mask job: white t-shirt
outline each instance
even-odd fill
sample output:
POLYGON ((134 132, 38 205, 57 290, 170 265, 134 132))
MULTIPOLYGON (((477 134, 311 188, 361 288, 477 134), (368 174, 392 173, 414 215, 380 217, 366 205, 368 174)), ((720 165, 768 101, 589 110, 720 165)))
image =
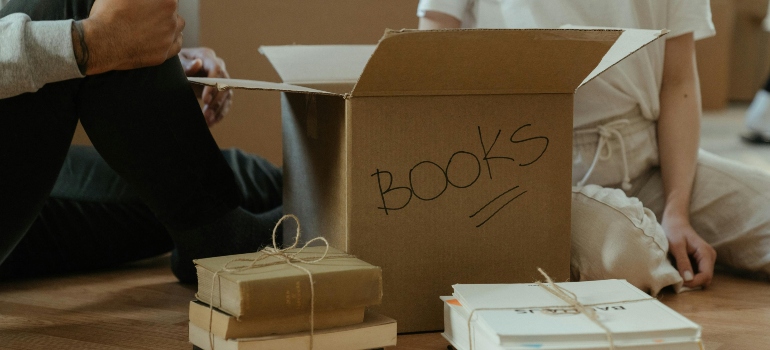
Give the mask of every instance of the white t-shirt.
MULTIPOLYGON (((427 10, 445 13, 461 20, 464 28, 557 28, 565 24, 608 27, 652 29, 670 29, 667 39, 692 32, 696 40, 714 35, 715 31, 711 18, 711 13, 708 0, 421 0, 418 7, 418 16, 422 17, 427 10)), ((630 112, 638 105, 644 118, 657 120, 660 111, 659 94, 662 78, 665 45, 665 41, 658 40, 627 58, 578 90, 575 97, 573 127, 578 127, 630 112)))

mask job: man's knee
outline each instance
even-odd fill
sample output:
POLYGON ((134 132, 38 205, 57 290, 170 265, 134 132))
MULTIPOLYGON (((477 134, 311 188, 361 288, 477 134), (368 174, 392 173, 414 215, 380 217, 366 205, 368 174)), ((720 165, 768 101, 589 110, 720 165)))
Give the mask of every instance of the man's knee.
POLYGON ((23 13, 28 15, 33 21, 62 20, 70 19, 79 20, 87 18, 91 8, 95 0, 12 0, 0 10, 0 17, 13 13, 23 13))

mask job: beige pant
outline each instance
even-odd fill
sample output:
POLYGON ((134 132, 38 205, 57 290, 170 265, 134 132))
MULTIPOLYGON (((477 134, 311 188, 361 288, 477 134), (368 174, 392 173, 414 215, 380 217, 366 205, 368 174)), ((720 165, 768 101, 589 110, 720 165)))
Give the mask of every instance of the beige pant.
MULTIPOLYGON (((679 291, 683 280, 667 258, 668 242, 658 221, 664 209, 664 195, 658 160, 655 123, 642 118, 636 110, 628 114, 602 123, 587 126, 575 131, 573 143, 572 246, 572 269, 574 278, 583 279, 623 278, 654 295, 663 287, 672 285, 679 291)), ((690 206, 690 220, 696 232, 717 250, 717 262, 737 269, 770 273, 770 174, 700 150, 690 206)))

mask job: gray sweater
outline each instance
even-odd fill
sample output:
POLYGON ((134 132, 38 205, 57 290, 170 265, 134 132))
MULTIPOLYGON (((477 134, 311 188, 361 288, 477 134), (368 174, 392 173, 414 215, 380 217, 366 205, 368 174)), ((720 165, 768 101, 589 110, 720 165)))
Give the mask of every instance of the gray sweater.
POLYGON ((0 18, 0 99, 11 97, 24 93, 36 91, 48 83, 82 77, 75 59, 72 45, 71 32, 72 20, 56 21, 32 21, 26 14, 16 13, 0 18))

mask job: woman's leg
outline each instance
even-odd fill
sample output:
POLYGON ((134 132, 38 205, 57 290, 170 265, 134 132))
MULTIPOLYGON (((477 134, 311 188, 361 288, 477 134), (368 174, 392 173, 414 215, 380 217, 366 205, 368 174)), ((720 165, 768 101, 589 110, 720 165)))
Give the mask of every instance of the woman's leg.
MULTIPOLYGON (((690 219, 693 227, 698 234, 717 250, 717 262, 738 269, 770 275, 770 207, 770 174, 758 169, 700 150, 690 209, 690 219)), ((660 218, 664 205, 662 183, 659 172, 653 175, 637 194, 640 200, 660 218)))
POLYGON ((606 188, 595 185, 589 185, 582 187, 574 187, 572 192, 571 247, 571 265, 573 278, 577 280, 625 279, 640 289, 655 295, 664 287, 672 285, 677 289, 682 286, 682 278, 667 258, 668 243, 662 228, 656 221, 654 215, 635 198, 626 196, 624 192, 618 189, 606 188))
POLYGON ((603 121, 576 131, 573 144, 573 180, 577 182, 585 177, 592 160, 608 149, 597 149, 600 138, 604 138, 612 156, 608 159, 597 158, 597 163, 587 180, 596 184, 572 188, 572 264, 573 277, 584 280, 619 278, 627 280, 639 288, 655 295, 665 286, 673 285, 677 291, 681 288, 683 280, 668 259, 668 243, 665 233, 652 212, 646 208, 646 202, 640 201, 629 194, 642 185, 652 172, 651 165, 657 163, 657 149, 654 123, 642 117, 639 110, 635 109, 626 115, 603 121), (601 134, 601 128, 616 129, 623 137, 608 137, 601 134), (632 178, 628 192, 619 189, 626 175, 632 178))

